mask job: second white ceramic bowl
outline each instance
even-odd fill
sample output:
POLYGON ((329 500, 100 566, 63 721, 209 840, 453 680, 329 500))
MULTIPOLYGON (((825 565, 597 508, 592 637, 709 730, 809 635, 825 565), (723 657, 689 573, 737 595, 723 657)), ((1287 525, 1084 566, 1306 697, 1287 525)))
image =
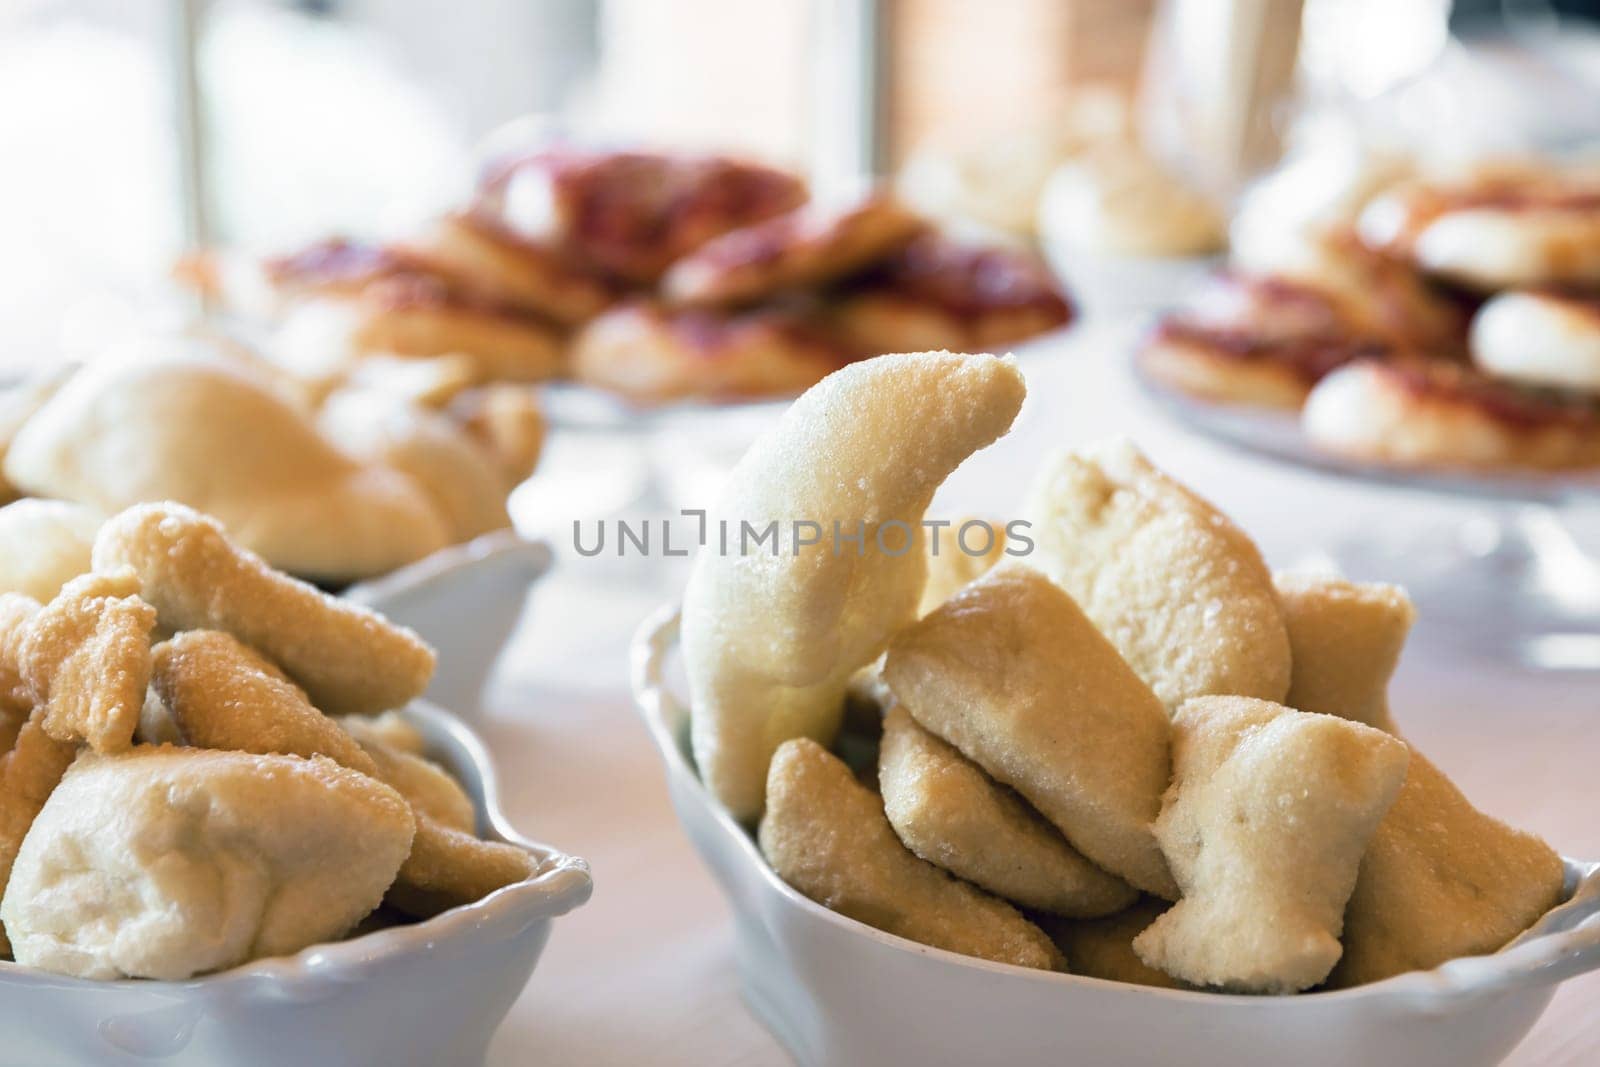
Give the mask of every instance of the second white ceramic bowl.
POLYGON ((1546 1006, 1557 982, 1600 965, 1600 865, 1567 861, 1567 900, 1497 955, 1450 961, 1434 971, 1410 973, 1354 989, 1287 997, 1257 997, 1165 990, 990 963, 901 939, 837 914, 798 894, 770 870, 750 834, 712 800, 694 771, 688 745, 688 707, 667 677, 678 629, 676 611, 667 608, 643 624, 632 649, 635 698, 665 763, 671 797, 685 831, 723 889, 736 915, 738 961, 748 1004, 798 1061, 805 1065, 1004 1063, 1016 1067, 1074 1064, 1125 1067, 1180 1063, 1188 1067, 1236 1067, 1240 1064, 1294 1064, 1300 1067, 1401 1064, 1411 1067, 1479 1067, 1497 1063, 1522 1039, 1546 1006))

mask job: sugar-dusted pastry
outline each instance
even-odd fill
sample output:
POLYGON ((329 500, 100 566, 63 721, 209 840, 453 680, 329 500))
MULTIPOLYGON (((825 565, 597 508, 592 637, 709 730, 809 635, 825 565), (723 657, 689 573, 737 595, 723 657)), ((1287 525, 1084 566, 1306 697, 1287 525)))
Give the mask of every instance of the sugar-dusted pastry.
POLYGON ((442 523, 422 491, 401 473, 353 461, 319 433, 297 400, 240 361, 217 355, 214 345, 174 339, 171 352, 141 359, 99 361, 76 374, 22 427, 4 461, 8 477, 31 493, 74 501, 108 514, 142 501, 177 499, 218 518, 237 540, 285 570, 316 578, 347 581, 385 572, 443 547, 447 538, 442 523))
MULTIPOLYGON (((47 800, 78 753, 78 746, 70 742, 57 741, 45 733, 36 716, 22 725, 10 750, 0 757, 0 887, 10 882, 15 860, 28 832, 47 800)), ((0 902, 0 954, 11 953, 6 925, 9 921, 0 902)))
POLYGON ((1293 666, 1287 704, 1297 710, 1336 715, 1395 734, 1386 692, 1416 613, 1403 588, 1383 583, 1360 583, 1332 575, 1279 572, 1274 578, 1290 642, 1293 666))
POLYGON ((597 315, 614 297, 612 286, 556 249, 521 238, 482 211, 447 214, 429 223, 421 232, 397 242, 397 248, 423 270, 442 279, 452 290, 481 295, 484 299, 570 326, 597 315))
POLYGON ((918 615, 925 615, 936 608, 961 588, 988 571, 1005 557, 1006 535, 1005 524, 995 520, 968 517, 951 520, 949 525, 928 532, 925 543, 928 559, 928 573, 919 604, 918 615))
POLYGON ((751 303, 790 290, 816 287, 856 273, 889 257, 927 227, 923 219, 881 194, 839 207, 812 202, 788 213, 715 238, 673 265, 661 281, 663 292, 672 302, 701 305, 734 305, 751 303))
POLYGON ((229 632, 265 655, 297 683, 319 709, 328 714, 375 713, 403 706, 423 692, 432 676, 436 655, 415 633, 363 607, 330 596, 305 583, 270 569, 259 557, 233 543, 215 520, 176 503, 137 505, 108 520, 98 533, 93 559, 98 572, 130 566, 138 576, 142 598, 155 607, 162 625, 170 630, 213 629, 229 632))
POLYGON ((1113 915, 1094 919, 1071 919, 1048 915, 1039 916, 1037 921, 1065 955, 1073 974, 1159 988, 1182 988, 1182 984, 1170 976, 1145 964, 1133 950, 1132 943, 1135 937, 1149 927, 1171 904, 1153 897, 1143 897, 1131 906, 1113 915))
POLYGON ((426 492, 439 515, 446 521, 450 542, 465 541, 511 524, 505 501, 513 483, 506 478, 498 459, 449 417, 395 397, 367 390, 341 390, 328 397, 317 415, 318 428, 345 451, 365 461, 390 467, 407 475, 426 492))
POLYGON ((794 738, 781 745, 771 760, 765 812, 759 827, 759 846, 775 873, 799 892, 838 913, 896 935, 946 950, 999 962, 1042 969, 1065 969, 1060 954, 1043 933, 1009 905, 919 859, 901 844, 884 815, 878 797, 854 779, 847 765, 808 738, 794 738))
POLYGON ((426 741, 421 732, 398 711, 391 710, 374 715, 346 715, 337 717, 339 724, 365 747, 375 743, 400 752, 421 755, 427 750, 426 741))
POLYGON ((1027 252, 1012 248, 965 244, 930 231, 912 241, 882 266, 841 286, 830 316, 831 329, 854 355, 865 357, 891 352, 949 349, 957 351, 996 351, 1065 325, 1074 319, 1074 309, 1043 263, 1027 252))
POLYGON ((1063 587, 1170 710, 1194 695, 1227 694, 1282 700, 1290 685, 1290 647, 1270 574, 1250 538, 1214 507, 1154 467, 1128 440, 1114 439, 1059 454, 1040 471, 1024 509, 1036 547, 1029 560, 1063 587))
POLYGON ((1016 790, 1064 834, 1074 848, 1096 864, 1141 889, 1172 899, 1178 892, 1150 830, 1168 782, 1168 717, 1161 703, 1071 599, 1043 575, 1017 562, 1000 565, 918 622, 899 631, 891 641, 883 673, 895 697, 924 728, 955 747, 997 781, 1016 790))
POLYGON ((0 907, 18 963, 56 973, 98 979, 133 977, 180 980, 265 956, 285 955, 344 934, 377 906, 410 847, 414 822, 397 792, 370 777, 341 768, 330 760, 142 746, 117 756, 81 757, 54 790, 24 841, 0 907))
POLYGON ((1600 393, 1600 294, 1528 290, 1505 292, 1491 298, 1479 309, 1472 322, 1471 340, 1472 358, 1478 366, 1491 374, 1530 385, 1600 393))
POLYGON ((603 272, 629 284, 652 284, 677 260, 718 235, 788 212, 807 198, 803 182, 788 173, 748 161, 722 157, 595 149, 557 144, 502 161, 490 168, 479 188, 479 209, 521 236, 560 247, 603 272))
POLYGON ((886 816, 903 844, 919 857, 1018 906, 1056 914, 1081 917, 1106 915, 1123 909, 1135 899, 1136 890, 1092 864, 1068 844, 1060 832, 1010 790, 996 783, 952 746, 920 727, 903 707, 895 706, 885 716, 877 775, 886 816))
POLYGON ((1390 190, 1367 205, 1358 221, 1362 237, 1371 245, 1410 262, 1426 272, 1481 291, 1552 285, 1592 286, 1600 283, 1600 183, 1593 174, 1546 167, 1498 166, 1458 178, 1421 180, 1390 190))
POLYGON ((1309 442, 1325 453, 1407 467, 1564 470, 1600 466, 1600 397, 1590 394, 1533 389, 1491 378, 1469 367, 1443 362, 1388 362, 1358 361, 1324 378, 1308 398, 1303 415, 1303 427, 1309 442))
MULTIPOLYGON (((367 731, 363 737, 356 731, 360 745, 376 767, 377 777, 401 793, 420 818, 431 819, 443 827, 471 835, 475 833, 477 818, 474 804, 459 782, 440 766, 418 753, 392 747, 378 738, 379 731, 367 731)), ((346 717, 341 723, 347 728, 355 721, 367 722, 346 717)))
POLYGON ((157 620, 156 610, 140 598, 140 582, 130 569, 85 574, 71 580, 29 622, 19 650, 21 675, 41 713, 39 723, 49 736, 61 742, 85 743, 100 752, 117 752, 130 747, 143 707, 151 672, 150 637, 157 620))
POLYGON ((753 445, 730 474, 708 526, 708 546, 696 559, 684 598, 682 641, 692 709, 691 737, 698 770, 711 792, 737 819, 754 819, 761 811, 771 755, 785 739, 802 736, 826 740, 836 733, 850 676, 881 654, 892 633, 913 619, 927 569, 917 526, 938 486, 968 455, 1006 433, 1020 408, 1026 386, 1013 360, 939 352, 895 356, 854 364, 830 376, 795 401, 776 425, 753 445), (745 524, 789 542, 780 550, 740 542, 745 524), (725 553, 708 547, 725 522, 733 540, 725 553))
POLYGON ((1329 978, 1329 987, 1340 988, 1380 980, 1409 970, 1430 969, 1450 959, 1495 952, 1562 899, 1564 872, 1560 855, 1538 836, 1514 829, 1474 808, 1444 774, 1413 748, 1405 780, 1391 809, 1379 824, 1362 859, 1359 876, 1344 915, 1343 956, 1329 978))
POLYGON ((90 569, 90 550, 102 516, 91 508, 65 501, 24 498, 0 508, 0 592, 20 592, 42 602, 51 600, 66 582, 90 569))
POLYGON ((1343 914, 1369 841, 1400 788, 1409 758, 1405 744, 1382 732, 1338 717, 1298 712, 1270 702, 1242 697, 1201 697, 1182 704, 1173 720, 1173 780, 1154 831, 1182 889, 1182 899, 1135 939, 1133 948, 1145 963, 1187 983, 1240 992, 1290 994, 1321 983, 1339 958, 1343 914))
POLYGON ((579 381, 611 390, 643 404, 688 397, 711 399, 794 393, 809 387, 849 361, 842 349, 792 311, 772 308, 727 312, 710 309, 669 309, 639 302, 616 307, 588 323, 572 341, 572 375, 579 381))

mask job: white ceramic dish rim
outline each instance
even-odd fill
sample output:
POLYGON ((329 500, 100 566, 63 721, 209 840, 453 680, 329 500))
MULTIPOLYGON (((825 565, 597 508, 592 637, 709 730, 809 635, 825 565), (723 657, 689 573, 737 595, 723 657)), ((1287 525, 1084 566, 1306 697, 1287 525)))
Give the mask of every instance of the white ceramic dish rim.
MULTIPOLYGON (((688 713, 666 679, 667 660, 678 639, 680 615, 678 607, 669 603, 642 622, 630 648, 631 681, 636 705, 658 748, 670 776, 685 776, 724 832, 733 836, 744 859, 757 868, 766 885, 795 907, 882 944, 957 966, 1028 976, 1032 980, 1068 986, 1091 983, 1157 999, 1200 1000, 1209 1005, 1259 1007, 1282 998, 1137 986, 1087 976, 1043 971, 987 961, 928 946, 880 930, 837 913, 798 893, 770 869, 750 833, 710 798, 683 749, 672 722, 688 713)), ((1565 859, 1567 899, 1496 954, 1452 960, 1430 971, 1416 971, 1348 989, 1297 994, 1292 1000, 1380 1000, 1426 1008, 1512 989, 1555 983, 1600 967, 1600 863, 1565 859)))
POLYGON ((543 541, 525 538, 513 528, 508 527, 481 535, 474 539, 441 548, 420 559, 382 575, 352 584, 340 594, 345 599, 382 611, 385 602, 397 596, 427 590, 448 581, 464 569, 507 556, 521 556, 529 562, 531 574, 529 583, 542 577, 549 568, 553 558, 551 550, 543 541))
POLYGON ((486 747, 464 723, 441 709, 418 700, 403 712, 429 735, 442 736, 471 763, 478 782, 466 782, 469 793, 479 791, 490 837, 522 848, 537 860, 536 872, 526 880, 502 888, 477 901, 420 922, 378 930, 341 941, 313 945, 293 955, 253 961, 222 972, 182 981, 156 981, 143 979, 95 980, 60 975, 0 960, 0 983, 33 982, 64 991, 133 987, 144 993, 168 994, 180 998, 192 995, 222 996, 244 992, 266 982, 283 999, 312 998, 327 987, 365 981, 395 958, 422 953, 462 932, 493 923, 516 921, 526 924, 565 915, 588 900, 593 890, 588 862, 518 834, 500 807, 498 782, 486 747))

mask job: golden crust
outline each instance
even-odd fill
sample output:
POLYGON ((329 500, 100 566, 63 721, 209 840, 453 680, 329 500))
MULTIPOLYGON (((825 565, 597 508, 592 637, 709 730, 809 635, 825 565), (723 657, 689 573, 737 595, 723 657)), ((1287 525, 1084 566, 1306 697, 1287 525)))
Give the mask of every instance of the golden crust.
POLYGON ((1044 934, 1009 905, 917 858, 902 845, 885 817, 878 797, 854 780, 847 766, 812 740, 797 737, 780 746, 771 761, 765 814, 759 828, 759 846, 775 872, 800 893, 839 913, 892 934, 946 950, 1003 963, 1042 969, 1065 969, 1062 957, 1044 934))
POLYGON ((97 571, 130 566, 138 576, 142 597, 156 608, 162 625, 172 630, 215 629, 226 631, 263 653, 300 685, 316 707, 329 714, 372 713, 402 706, 425 690, 435 666, 434 652, 410 630, 391 623, 369 610, 332 597, 307 584, 271 569, 258 557, 231 542, 216 521, 177 503, 136 505, 107 521, 97 537, 93 557, 97 571))
POLYGON ((1061 833, 1015 794, 996 783, 952 747, 918 725, 903 707, 891 707, 884 721, 877 774, 887 816, 901 842, 917 856, 1016 905, 1055 914, 1082 917, 1106 915, 1127 907, 1137 895, 1130 886, 1092 864, 1069 845, 1061 833))
POLYGON ((1167 716, 1160 702, 1068 596, 1039 572, 1013 562, 994 569, 920 621, 900 631, 891 641, 883 673, 896 699, 921 726, 953 746, 999 782, 1016 790, 1090 860, 1139 888, 1172 899, 1178 892, 1150 830, 1168 780, 1167 716))
POLYGON ((1338 960, 1344 912, 1369 840, 1400 789, 1408 759, 1406 745, 1379 731, 1336 717, 1297 712, 1266 701, 1235 697, 1202 697, 1185 702, 1173 720, 1173 780, 1154 831, 1183 891, 1182 899, 1134 940, 1134 950, 1145 963, 1191 984, 1245 992, 1289 994, 1321 983, 1338 960))

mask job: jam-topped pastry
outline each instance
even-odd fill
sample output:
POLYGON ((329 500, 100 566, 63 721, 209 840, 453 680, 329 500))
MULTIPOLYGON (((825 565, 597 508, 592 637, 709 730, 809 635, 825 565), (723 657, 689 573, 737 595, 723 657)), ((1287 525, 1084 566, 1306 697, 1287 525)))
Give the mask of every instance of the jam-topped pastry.
POLYGON ((656 282, 672 263, 717 236, 793 210, 807 199, 804 184, 794 175, 763 165, 720 156, 692 156, 640 151, 604 151, 565 146, 545 149, 504 161, 488 171, 479 191, 480 207, 522 236, 559 244, 595 267, 623 281, 643 286, 656 282))

